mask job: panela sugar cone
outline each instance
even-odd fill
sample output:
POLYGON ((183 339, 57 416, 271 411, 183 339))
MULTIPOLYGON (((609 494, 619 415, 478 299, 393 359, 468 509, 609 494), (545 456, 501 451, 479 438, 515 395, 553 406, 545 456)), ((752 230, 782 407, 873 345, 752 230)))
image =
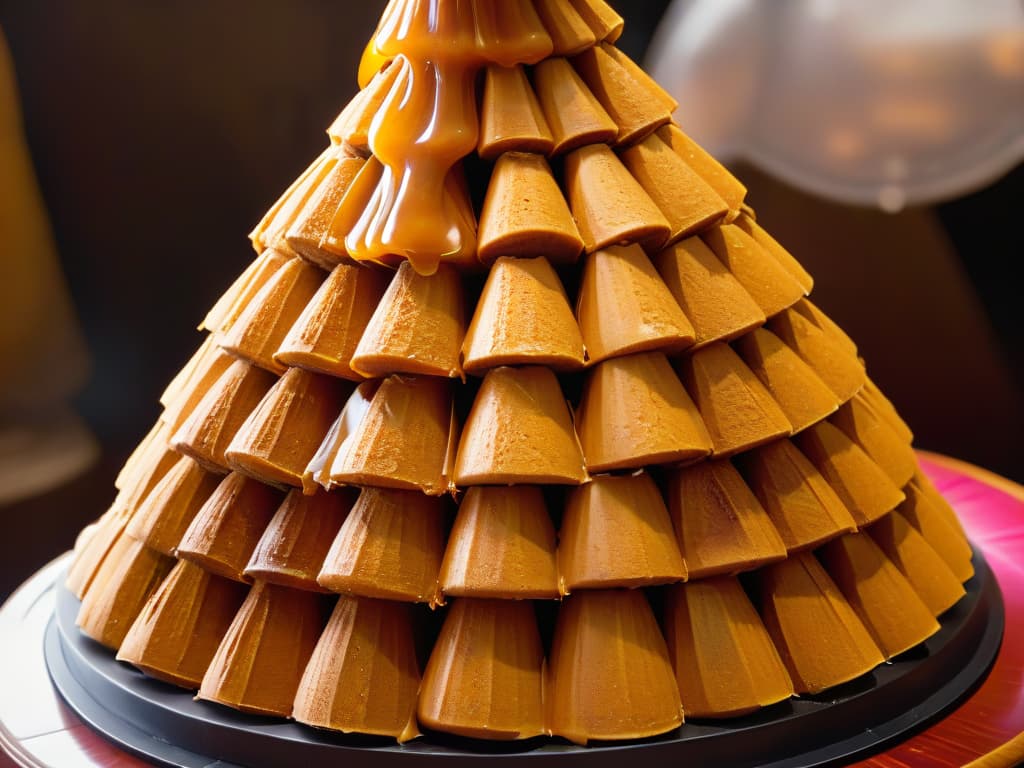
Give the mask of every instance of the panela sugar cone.
POLYGON ((399 74, 408 64, 407 60, 401 59, 389 63, 374 74, 370 80, 339 114, 328 128, 327 133, 334 142, 347 144, 360 153, 370 152, 368 136, 372 121, 394 86, 399 74))
POLYGON ((582 146, 611 141, 618 135, 618 127, 567 60, 563 58, 549 58, 535 66, 532 72, 534 88, 543 112, 554 139, 553 155, 560 155, 582 146))
POLYGON ((534 6, 550 36, 553 44, 552 54, 556 56, 569 56, 593 46, 597 39, 594 31, 586 21, 571 4, 552 0, 535 0, 534 6))
POLYGON ((572 6, 594 32, 596 40, 614 43, 621 35, 624 25, 624 19, 604 0, 571 0, 572 6))
POLYGON ((974 576, 971 545, 957 528, 949 522, 932 496, 920 486, 916 480, 905 486, 906 500, 896 509, 925 539, 949 567, 962 584, 974 576))
POLYGON ((947 522, 959 535, 967 545, 967 535, 962 523, 950 504, 941 494, 927 475, 918 467, 912 481, 928 498, 939 513, 945 518, 947 522))
POLYGON ((82 599, 115 543, 124 535, 124 530, 130 518, 130 514, 124 507, 114 505, 97 522, 88 540, 76 543, 74 555, 68 570, 65 586, 78 600, 82 599))
POLYGON ((152 439, 148 440, 144 450, 140 453, 133 454, 125 468, 120 474, 116 485, 120 490, 116 503, 132 514, 153 488, 181 457, 168 443, 169 434, 162 424, 158 424, 156 429, 151 433, 152 439))
MULTIPOLYGON (((828 335, 837 343, 848 351, 851 355, 859 357, 858 349, 854 341, 830 318, 807 297, 793 305, 793 309, 798 312, 828 335)), ((867 380, 864 385, 867 386, 867 380)))
POLYGON ((583 340, 560 280, 546 258, 520 259, 501 257, 492 265, 464 341, 461 352, 463 368, 469 373, 482 374, 488 369, 504 365, 543 365, 556 369, 582 368, 584 361, 583 340))
POLYGON ((526 739, 546 733, 543 703, 544 652, 532 604, 528 601, 457 598, 447 610, 445 621, 425 669, 417 710, 419 723, 433 729, 475 738, 499 740, 526 739))
MULTIPOLYGON (((531 152, 540 155, 550 154, 554 147, 554 140, 537 98, 522 66, 505 67, 492 64, 485 69, 480 122, 480 131, 477 148, 478 155, 485 159, 494 159, 507 151, 531 152)), ((484 240, 481 235, 481 252, 484 240)))
POLYGON ((283 247, 286 232, 313 192, 337 161, 337 152, 335 147, 330 147, 321 153, 275 203, 249 236, 257 253, 268 247, 283 247))
POLYGON ((143 542, 150 548, 167 555, 173 555, 184 533, 199 510, 220 482, 222 476, 205 471, 198 463, 183 455, 147 496, 136 511, 126 529, 128 535, 143 542))
POLYGON ((218 300, 205 317, 200 327, 214 334, 224 332, 233 325, 241 314, 278 270, 291 261, 294 255, 286 250, 278 248, 268 248, 261 253, 218 300))
POLYGON ((316 492, 318 486, 330 490, 340 484, 332 481, 329 476, 331 467, 340 450, 345 447, 349 438, 359 426, 369 409, 381 381, 376 379, 370 379, 359 384, 347 399, 339 415, 332 425, 318 450, 307 466, 302 478, 304 494, 311 495, 316 492))
POLYGON ((778 261, 802 286, 806 294, 810 293, 813 287, 813 278, 793 256, 767 232, 750 216, 744 213, 736 219, 736 224, 746 232, 778 261))
POLYGON ((917 468, 916 456, 909 442, 907 442, 866 403, 859 393, 839 409, 829 420, 834 426, 839 427, 847 436, 861 447, 888 475, 891 481, 899 487, 903 487, 913 478, 917 468))
MULTIPOLYGON (((346 245, 346 238, 356 223, 370 205, 385 172, 384 165, 372 154, 358 170, 350 182, 319 243, 320 250, 327 255, 323 258, 337 258, 340 263, 355 258, 346 245)), ((389 69, 403 72, 408 65, 403 66, 397 63, 389 69)), ((364 259, 356 259, 357 264, 364 259)))
POLYGON ((727 219, 735 218, 738 214, 747 192, 745 186, 721 164, 689 137, 676 124, 669 124, 658 129, 655 134, 666 144, 699 176, 721 197, 728 207, 727 219))
POLYGON ((871 379, 867 378, 863 387, 859 393, 866 404, 874 410, 877 415, 883 419, 908 443, 912 441, 913 437, 912 431, 899 415, 894 406, 871 379))
POLYGON ((214 343, 216 337, 211 335, 207 337, 209 342, 208 353, 203 356, 192 373, 179 391, 168 401, 167 406, 161 416, 167 427, 167 434, 173 435, 189 417, 206 394, 223 374, 237 360, 214 343))
POLYGON ((510 486, 475 486, 468 489, 463 497, 447 543, 439 579, 441 590, 445 595, 505 599, 553 599, 559 596, 556 562, 556 534, 539 487, 527 485, 510 486))
POLYGON ((794 308, 782 312, 771 319, 766 327, 779 337, 801 357, 844 403, 853 397, 864 384, 866 377, 863 365, 844 344, 812 322, 794 308))
POLYGON ((247 590, 244 585, 212 574, 189 562, 182 560, 177 563, 152 595, 132 625, 118 650, 117 659, 136 666, 150 676, 181 687, 197 689, 223 637, 246 596, 247 590))
POLYGON ((144 457, 151 456, 158 450, 162 454, 167 452, 168 434, 167 425, 161 417, 150 429, 134 449, 120 469, 114 481, 115 488, 122 491, 131 485, 140 465, 150 460, 144 457))

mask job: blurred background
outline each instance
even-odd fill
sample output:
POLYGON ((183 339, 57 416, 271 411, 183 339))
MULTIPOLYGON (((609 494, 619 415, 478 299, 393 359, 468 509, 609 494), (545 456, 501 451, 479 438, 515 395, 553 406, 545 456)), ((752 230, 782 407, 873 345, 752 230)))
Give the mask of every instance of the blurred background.
MULTIPOLYGON (((23 248, 0 257, 0 325, 20 330, 14 343, 1 334, 4 374, 31 403, 0 391, 0 461, 12 462, 18 446, 3 454, 3 434, 22 418, 56 411, 79 414, 77 465, 69 464, 58 487, 0 496, 0 599, 47 559, 70 547, 80 526, 101 514, 114 497, 113 478, 121 463, 159 415, 159 394, 201 340, 194 328, 217 297, 255 256, 245 236, 277 196, 324 146, 326 127, 354 93, 357 62, 385 2, 211 0, 201 3, 141 3, 122 0, 0 0, 0 25, 9 47, 23 120, 22 127, 53 241, 39 253, 23 248), (34 279, 42 286, 34 301, 21 287, 34 279)), ((745 25, 702 22, 694 2, 613 2, 628 20, 619 46, 636 60, 647 60, 667 86, 692 97, 676 114, 683 127, 721 154, 748 187, 758 220, 816 276, 813 299, 855 338, 871 373, 916 432, 916 445, 966 460, 1024 482, 1024 429, 1020 397, 1024 374, 1016 264, 1024 255, 1018 209, 1024 194, 1020 149, 951 188, 916 199, 908 181, 902 197, 844 194, 843 185, 803 184, 809 173, 786 173, 799 158, 762 151, 771 142, 752 140, 751 125, 810 128, 808 115, 827 111, 819 95, 811 106, 758 100, 772 55, 788 48, 784 29, 745 17, 745 25), (743 119, 700 122, 698 103, 725 104, 746 106, 743 119)), ((1024 53, 1008 48, 1009 90, 1024 105, 1024 53)), ((903 125, 903 139, 929 131, 928 112, 903 125)), ((808 47, 811 64, 828 70, 828 49, 808 47)), ((787 14, 813 10, 823 19, 820 3, 794 4, 787 14)), ((720 1, 738 15, 752 4, 720 1)), ((0 129, 17 115, 0 106, 0 129)), ((0 185, 14 183, 0 164, 0 185)))

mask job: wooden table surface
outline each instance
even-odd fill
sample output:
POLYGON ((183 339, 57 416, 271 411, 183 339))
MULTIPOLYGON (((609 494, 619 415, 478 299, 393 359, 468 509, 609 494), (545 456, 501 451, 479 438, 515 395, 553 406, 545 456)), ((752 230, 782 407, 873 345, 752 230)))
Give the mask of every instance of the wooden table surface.
MULTIPOLYGON (((975 765, 987 768, 1002 768, 1024 763, 1024 659, 1024 487, 976 467, 935 454, 919 452, 923 468, 957 510, 975 545, 981 548, 1002 589, 1006 610, 1006 632, 996 664, 984 684, 951 714, 903 742, 855 765, 873 768, 953 768, 984 758, 975 765)), ((53 611, 53 584, 66 563, 63 556, 36 572, 0 609, 0 768, 17 765, 33 768, 123 768, 148 765, 95 734, 64 704, 50 682, 43 655, 42 637, 53 611)))

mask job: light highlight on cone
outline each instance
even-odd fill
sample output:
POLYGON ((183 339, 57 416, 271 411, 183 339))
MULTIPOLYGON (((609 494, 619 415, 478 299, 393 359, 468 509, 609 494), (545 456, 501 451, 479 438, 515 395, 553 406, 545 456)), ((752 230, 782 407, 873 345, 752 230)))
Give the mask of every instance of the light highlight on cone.
POLYGON ((482 158, 491 160, 506 151, 534 152, 542 155, 550 153, 554 146, 553 136, 522 66, 506 67, 491 65, 485 69, 477 154, 482 158))
POLYGON ((559 155, 585 145, 608 142, 618 135, 618 127, 584 83, 570 63, 565 58, 549 58, 539 63, 533 70, 533 80, 536 93, 555 142, 551 155, 559 155))
POLYGON ((553 55, 560 56, 572 55, 592 46, 596 43, 596 34, 571 4, 557 0, 534 0, 534 6, 550 36, 553 44, 553 55))

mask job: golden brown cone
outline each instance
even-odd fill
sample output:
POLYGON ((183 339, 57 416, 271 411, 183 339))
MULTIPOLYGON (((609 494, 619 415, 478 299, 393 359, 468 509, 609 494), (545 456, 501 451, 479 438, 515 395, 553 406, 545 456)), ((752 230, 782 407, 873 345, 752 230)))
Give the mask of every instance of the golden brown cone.
POLYGON ((846 332, 807 298, 803 298, 792 307, 842 346, 853 356, 858 356, 858 351, 856 345, 846 332))
POLYGON ((120 491, 127 489, 132 483, 139 467, 151 459, 144 458, 159 451, 161 455, 167 452, 167 438, 169 433, 166 423, 160 417, 136 446, 116 476, 114 486, 120 491))
POLYGON ((856 523, 840 498, 817 469, 788 439, 773 442, 735 458, 748 485, 752 489, 778 531, 789 552, 813 547, 838 536, 856 530, 856 523))
POLYGON ((754 300, 699 237, 690 237, 673 245, 654 256, 653 262, 676 301, 694 327, 696 348, 721 340, 731 339, 762 325, 766 317, 754 300))
POLYGON ((286 264, 273 275, 220 340, 221 347, 233 355, 271 372, 281 374, 286 368, 274 360, 274 355, 290 329, 320 287, 325 275, 322 270, 299 258, 295 258, 286 264))
POLYGON ((901 487, 907 484, 913 477, 917 469, 916 456, 910 444, 906 442, 864 402, 863 398, 858 394, 839 409, 828 421, 839 428, 852 440, 856 443, 883 469, 896 486, 901 487))
POLYGON ((294 257, 289 251, 278 248, 268 248, 262 252, 225 292, 206 316, 200 327, 214 333, 222 332, 231 327, 273 275, 294 257))
POLYGON ((171 569, 175 559, 163 555, 126 535, 122 535, 112 546, 84 596, 75 622, 85 634, 107 647, 117 650, 135 619, 152 593, 171 569))
POLYGON ((203 677, 197 698, 221 703, 249 713, 288 717, 304 670, 324 625, 326 598, 317 594, 257 581, 235 616, 203 677))
POLYGON ((300 489, 293 489, 287 496, 264 531, 245 569, 245 576, 297 589, 324 591, 317 581, 327 553, 355 500, 355 492, 345 489, 329 492, 321 490, 312 496, 304 495, 300 489))
POLYGON ((962 523, 950 504, 938 490, 928 476, 918 467, 914 477, 913 482, 929 499, 938 512, 944 517, 949 525, 958 533, 966 545, 967 541, 967 535, 962 523))
POLYGON ((507 151, 533 152, 543 155, 551 153, 555 141, 536 97, 521 64, 509 68, 493 64, 485 69, 477 154, 482 158, 490 160, 507 151))
MULTIPOLYGON (((623 66, 620 58, 614 57, 608 51, 611 46, 595 45, 573 58, 573 64, 589 88, 618 127, 616 144, 629 144, 641 139, 670 121, 671 109, 662 90, 648 78, 636 79, 633 71, 623 66)), ((692 174, 695 179, 703 183, 696 174, 692 174)))
POLYGON ((684 711, 688 717, 732 717, 750 713, 760 708, 789 698, 794 692, 789 675, 759 617, 738 580, 726 577, 675 585, 668 593, 665 611, 665 636, 670 660, 674 668, 684 711))
POLYGON ((939 626, 931 612, 896 566, 889 561, 867 533, 862 532, 844 536, 829 542, 817 552, 823 565, 861 619, 886 657, 891 658, 913 647, 939 630, 939 626))
POLYGON ((183 536, 177 551, 177 556, 195 563, 210 572, 237 581, 250 581, 243 573, 257 543, 281 502, 282 493, 258 481, 236 472, 225 477, 198 513, 183 536))
POLYGON ((711 439, 697 409, 662 353, 649 352, 608 359, 595 366, 588 375, 577 416, 578 431, 588 470, 592 472, 634 468, 652 464, 672 463, 700 458, 710 453, 711 439))
POLYGON ((348 188, 365 162, 362 158, 342 154, 311 195, 285 234, 285 241, 290 248, 307 260, 327 270, 331 270, 344 259, 321 248, 321 243, 348 188))
POLYGON ((168 441, 170 434, 163 422, 159 422, 144 440, 144 445, 135 451, 119 475, 115 486, 121 491, 115 503, 131 513, 159 481, 179 460, 180 455, 169 446, 168 441))
POLYGON ((370 407, 373 397, 382 382, 378 378, 364 381, 358 385, 346 401, 338 417, 332 425, 326 437, 314 456, 310 461, 303 475, 303 490, 306 495, 313 495, 320 486, 329 490, 339 485, 330 480, 329 473, 338 452, 358 426, 370 407))
POLYGON ((673 123, 659 128, 656 134, 663 141, 724 200, 730 212, 727 218, 735 218, 747 193, 745 186, 722 165, 673 123))
POLYGON ((449 536, 439 578, 440 588, 444 594, 477 598, 552 599, 559 597, 555 531, 540 489, 535 486, 477 486, 469 488, 462 499, 454 525, 449 536))
POLYGON ((364 154, 369 152, 369 131, 372 120, 380 110, 403 68, 409 66, 405 57, 398 57, 381 68, 370 81, 346 106, 329 127, 327 132, 333 141, 347 144, 364 154))
POLYGON ((239 360, 233 363, 210 388, 188 418, 173 435, 171 445, 177 451, 192 458, 209 471, 222 473, 228 470, 229 465, 225 452, 236 433, 277 380, 273 375, 244 361, 239 360))
POLYGON ((566 402, 555 375, 546 367, 528 366, 520 368, 503 367, 490 370, 484 378, 465 423, 456 459, 454 481, 458 485, 539 483, 578 485, 588 478, 583 457, 566 402))
POLYGON ((442 264, 433 275, 423 276, 416 272, 410 262, 403 262, 373 314, 350 361, 353 370, 365 376, 379 377, 395 373, 407 373, 449 377, 460 376, 459 351, 465 329, 462 283, 458 271, 450 265, 442 264))
POLYGON ((491 268, 462 345, 462 367, 469 373, 481 374, 488 369, 504 365, 527 364, 543 365, 556 369, 577 369, 584 365, 584 343, 561 282, 546 258, 521 259, 500 257, 491 268))
POLYGON ((301 487, 303 473, 322 442, 351 389, 351 385, 344 385, 335 378, 291 367, 274 385, 238 430, 224 454, 232 469, 240 471, 266 483, 301 487))
POLYGON ((618 48, 605 42, 600 44, 601 49, 608 54, 640 87, 649 94, 651 98, 659 100, 667 111, 672 114, 678 106, 678 102, 653 79, 643 68, 638 65, 618 48))
POLYGON ((480 218, 478 258, 487 265, 502 256, 543 256, 557 262, 575 262, 583 247, 583 242, 565 199, 544 156, 523 152, 505 152, 498 159, 492 171, 480 218))
POLYGON ((351 369, 350 361, 371 318, 386 290, 390 272, 351 264, 337 264, 289 331, 273 358, 281 365, 298 367, 350 380, 361 381, 364 377, 351 369))
POLYGON ((869 456, 840 430, 827 422, 821 422, 796 436, 795 441, 802 453, 815 465, 838 495, 852 515, 858 526, 869 524, 895 508, 904 500, 904 494, 869 456))
POLYGON ((572 214, 576 221, 587 253, 612 245, 638 242, 650 251, 658 249, 669 237, 671 226, 657 206, 611 149, 603 144, 592 144, 570 152, 565 159, 565 185, 572 214))
POLYGON ((244 585, 213 575, 186 561, 179 561, 150 598, 132 625, 118 651, 117 659, 134 665, 153 677, 181 687, 197 689, 207 668, 223 637, 244 599, 247 591, 244 585))
POLYGON ((853 397, 865 383, 866 375, 862 363, 855 357, 851 355, 846 347, 794 309, 782 312, 771 319, 767 327, 800 356, 844 403, 853 397))
POLYGON ((695 332, 641 247, 636 244, 623 247, 613 246, 595 251, 586 257, 577 303, 576 313, 590 363, 596 363, 613 356, 646 351, 675 351, 690 345, 695 339, 695 332))
POLYGON ((871 526, 868 532, 890 561, 898 568, 934 616, 938 616, 957 602, 966 593, 960 581, 949 566, 927 541, 898 511, 894 511, 871 526))
POLYGON ((575 589, 648 586, 684 580, 687 574, 673 531, 671 520, 660 493, 649 475, 642 473, 628 476, 600 476, 572 491, 568 498, 559 534, 558 562, 560 591, 567 595, 575 589))
MULTIPOLYGON (((205 334, 202 342, 182 368, 178 371, 162 392, 159 399, 160 404, 166 409, 181 393, 196 374, 198 369, 208 364, 208 360, 218 348, 215 343, 214 334, 205 334)), ((138 444, 133 454, 150 438, 148 433, 146 437, 138 444)), ((128 461, 130 464, 131 456, 128 461)))
POLYGON ((552 56, 563 56, 572 55, 593 46, 597 40, 594 30, 570 3, 559 0, 534 0, 534 6, 554 44, 552 56))
POLYGON ((532 604, 524 600, 460 599, 447 610, 444 624, 427 664, 417 707, 419 721, 430 728, 473 738, 501 740, 526 739, 546 733, 543 702, 544 652, 532 604))
POLYGON ((749 234, 781 264, 803 287, 805 294, 809 294, 813 287, 813 278, 796 259, 749 215, 745 213, 736 220, 736 224, 749 234))
POLYGON ((388 736, 404 741, 417 735, 415 712, 420 676, 411 618, 407 606, 387 601, 358 597, 342 596, 337 602, 329 620, 314 649, 297 689, 292 716, 299 722, 331 730, 388 736))
POLYGON ((913 441, 913 432, 900 416, 893 405, 872 380, 868 377, 863 388, 860 393, 866 403, 874 409, 877 414, 881 417, 908 443, 913 441))
POLYGON ((318 584, 333 591, 399 601, 438 603, 438 577, 445 545, 444 509, 442 500, 412 491, 368 487, 363 489, 332 543, 317 578, 318 584))
POLYGON ((670 148, 657 135, 653 134, 622 152, 621 157, 626 167, 655 203, 668 221, 671 229, 668 242, 674 242, 706 228, 723 219, 728 210, 725 201, 670 148))
POLYGON ((897 510, 925 539, 949 567, 961 583, 965 582, 973 576, 972 551, 968 542, 963 536, 949 521, 929 493, 922 489, 915 480, 905 487, 906 499, 897 510))
POLYGON ((700 237, 711 249, 722 264, 728 269, 755 301, 768 318, 800 301, 804 296, 803 287, 769 254, 749 235, 737 226, 726 224, 703 232, 700 237))
POLYGON ((585 145, 613 141, 618 133, 618 127, 587 87, 571 64, 566 59, 557 57, 544 60, 532 70, 535 91, 555 142, 551 155, 559 155, 585 145))
POLYGON ((791 424, 794 434, 834 413, 840 405, 838 397, 795 352, 770 331, 765 328, 758 328, 736 340, 733 345, 744 361, 764 385, 791 424))
POLYGON ((760 594, 760 613, 765 626, 789 673, 797 693, 815 693, 858 677, 884 661, 882 653, 865 627, 833 581, 812 554, 804 552, 759 571, 757 580, 760 594))
POLYGON ((330 145, 316 158, 276 201, 249 235, 255 250, 260 254, 265 248, 277 246, 284 233, 315 187, 333 165, 336 148, 330 145))
POLYGON ((669 510, 690 580, 749 570, 786 557, 787 551, 784 543, 769 517, 738 472, 728 460, 703 462, 674 472, 669 478, 669 510))
POLYGON ((353 257, 346 248, 346 238, 370 203, 384 175, 384 165, 374 156, 370 156, 358 171, 346 190, 320 242, 320 249, 326 253, 335 255, 341 263, 353 257))
POLYGON ((210 352, 202 361, 183 388, 168 404, 161 416, 167 427, 167 434, 174 434, 188 418, 208 391, 224 373, 237 359, 225 352, 215 343, 216 337, 210 334, 210 352))
POLYGON ((325 442, 337 440, 337 449, 331 462, 320 474, 329 482, 319 481, 326 487, 336 483, 412 489, 433 495, 445 493, 449 488, 448 473, 451 453, 457 440, 450 385, 446 379, 429 376, 392 376, 382 381, 357 426, 340 434, 332 431, 325 442))
POLYGON ((198 463, 183 455, 146 497, 136 511, 126 529, 127 535, 139 540, 152 549, 166 555, 173 555, 185 531, 201 507, 220 482, 221 476, 205 471, 198 463))
POLYGON ((68 570, 65 586, 77 599, 82 599, 115 543, 121 538, 130 516, 126 510, 115 503, 97 522, 88 540, 83 543, 76 542, 75 553, 68 570))
POLYGON ((607 3, 602 0, 570 0, 573 7, 591 28, 595 35, 597 41, 606 41, 612 44, 619 38, 624 26, 624 22, 621 16, 607 3))
POLYGON ((791 434, 792 428, 783 411, 757 377, 728 345, 719 342, 703 348, 680 361, 681 376, 687 390, 696 404, 713 444, 712 456, 725 457, 791 434))
POLYGON ((679 695, 664 639, 644 594, 638 590, 582 590, 563 601, 559 612, 549 659, 549 680, 545 692, 547 724, 551 733, 584 745, 590 740, 634 739, 661 734, 676 728, 684 721, 679 695))

